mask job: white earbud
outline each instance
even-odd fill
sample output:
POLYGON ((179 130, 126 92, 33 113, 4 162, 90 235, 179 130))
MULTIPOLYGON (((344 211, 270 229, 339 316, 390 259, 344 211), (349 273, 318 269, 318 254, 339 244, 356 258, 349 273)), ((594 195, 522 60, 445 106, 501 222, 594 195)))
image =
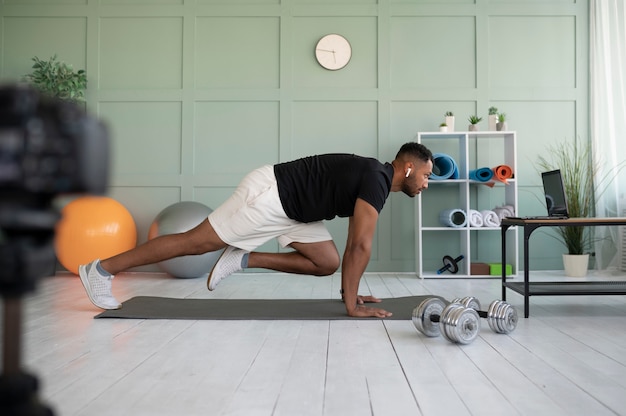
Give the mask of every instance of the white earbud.
POLYGON ((411 168, 408 168, 405 176, 406 177, 408 178, 410 174, 411 170, 411 168))

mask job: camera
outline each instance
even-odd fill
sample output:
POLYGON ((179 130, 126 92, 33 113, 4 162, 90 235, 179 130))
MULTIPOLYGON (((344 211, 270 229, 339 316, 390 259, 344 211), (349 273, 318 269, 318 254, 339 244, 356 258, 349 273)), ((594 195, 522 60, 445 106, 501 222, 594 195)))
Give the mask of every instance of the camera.
POLYGON ((51 206, 55 197, 62 194, 85 193, 104 193, 107 184, 109 159, 107 130, 104 124, 87 114, 78 104, 49 97, 26 85, 7 85, 0 88, 0 292, 4 295, 19 295, 34 289, 34 280, 53 268, 55 261, 53 246, 54 229, 60 214, 51 206))
POLYGON ((36 280, 52 270, 55 264, 54 233, 60 215, 53 202, 58 195, 88 193, 95 194, 104 193, 107 185, 109 160, 108 134, 105 125, 85 112, 78 104, 49 97, 26 85, 0 85, 0 293, 3 299, 3 365, 0 377, 0 415, 51 415, 53 411, 36 401, 37 379, 33 376, 23 373, 20 368, 21 314, 21 297, 35 288, 36 280))
POLYGON ((104 192, 107 180, 108 158, 107 133, 103 124, 96 119, 89 116, 76 104, 68 101, 63 101, 40 95, 34 90, 25 86, 0 87, 0 195, 3 201, 13 196, 18 200, 36 196, 45 198, 59 194, 80 192, 97 193, 104 192))

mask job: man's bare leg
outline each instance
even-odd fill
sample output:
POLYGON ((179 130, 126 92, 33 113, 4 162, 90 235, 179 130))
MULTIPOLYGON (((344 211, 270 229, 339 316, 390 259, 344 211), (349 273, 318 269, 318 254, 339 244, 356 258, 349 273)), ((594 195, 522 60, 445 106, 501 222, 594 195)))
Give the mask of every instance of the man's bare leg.
POLYGON ((114 275, 130 268, 157 263, 168 259, 185 255, 196 255, 218 250, 226 246, 226 245, 216 234, 207 218, 202 223, 187 232, 160 236, 149 241, 130 250, 107 259, 101 260, 101 265, 105 270, 114 275))
POLYGON ((324 276, 332 274, 339 268, 340 262, 340 258, 336 247, 333 240, 314 243, 295 243, 289 244, 295 251, 287 253, 273 253, 251 252, 248 259, 248 267, 253 268, 261 268, 279 271, 288 273, 305 274, 320 276, 324 276))

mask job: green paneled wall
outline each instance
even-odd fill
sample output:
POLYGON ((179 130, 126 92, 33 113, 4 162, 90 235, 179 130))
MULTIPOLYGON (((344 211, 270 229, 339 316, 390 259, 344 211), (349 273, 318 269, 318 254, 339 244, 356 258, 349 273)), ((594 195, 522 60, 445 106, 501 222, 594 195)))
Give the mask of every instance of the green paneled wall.
MULTIPOLYGON (((111 125, 113 157, 110 195, 126 205, 136 220, 140 242, 145 241, 150 223, 160 210, 179 200, 196 200, 214 208, 227 198, 242 177, 252 168, 315 153, 352 152, 390 161, 401 144, 414 138, 416 131, 435 131, 448 109, 457 115, 457 129, 463 129, 469 114, 485 116, 492 105, 509 115, 509 128, 518 131, 520 215, 541 213, 540 180, 533 161, 552 141, 588 136, 588 0, 308 0, 3 0, 0 9, 0 78, 12 82, 30 71, 32 56, 46 58, 55 54, 78 69, 86 69, 88 76, 87 107, 111 125), (347 67, 339 71, 325 71, 315 62, 313 48, 319 37, 332 32, 345 35, 351 43, 354 55, 347 67)), ((414 200, 392 193, 380 220, 369 271, 414 271, 414 200)), ((546 233, 533 237, 533 264, 540 268, 561 268, 561 250, 546 233)), ((348 221, 340 219, 328 223, 340 251, 344 248, 348 221)), ((269 242, 262 249, 277 250, 277 243, 269 242)))

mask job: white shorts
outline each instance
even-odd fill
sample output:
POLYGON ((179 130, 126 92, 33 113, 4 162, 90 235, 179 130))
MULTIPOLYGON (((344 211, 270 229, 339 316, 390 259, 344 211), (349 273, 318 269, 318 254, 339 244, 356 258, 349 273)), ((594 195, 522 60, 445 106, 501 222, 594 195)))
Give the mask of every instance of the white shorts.
POLYGON ((277 238, 283 248, 294 242, 305 243, 313 243, 332 240, 331 236, 322 221, 309 223, 302 223, 288 218, 284 211, 279 196, 273 166, 266 165, 249 173, 241 182, 231 196, 208 216, 209 221, 220 238, 229 245, 251 251, 273 238, 277 238))

